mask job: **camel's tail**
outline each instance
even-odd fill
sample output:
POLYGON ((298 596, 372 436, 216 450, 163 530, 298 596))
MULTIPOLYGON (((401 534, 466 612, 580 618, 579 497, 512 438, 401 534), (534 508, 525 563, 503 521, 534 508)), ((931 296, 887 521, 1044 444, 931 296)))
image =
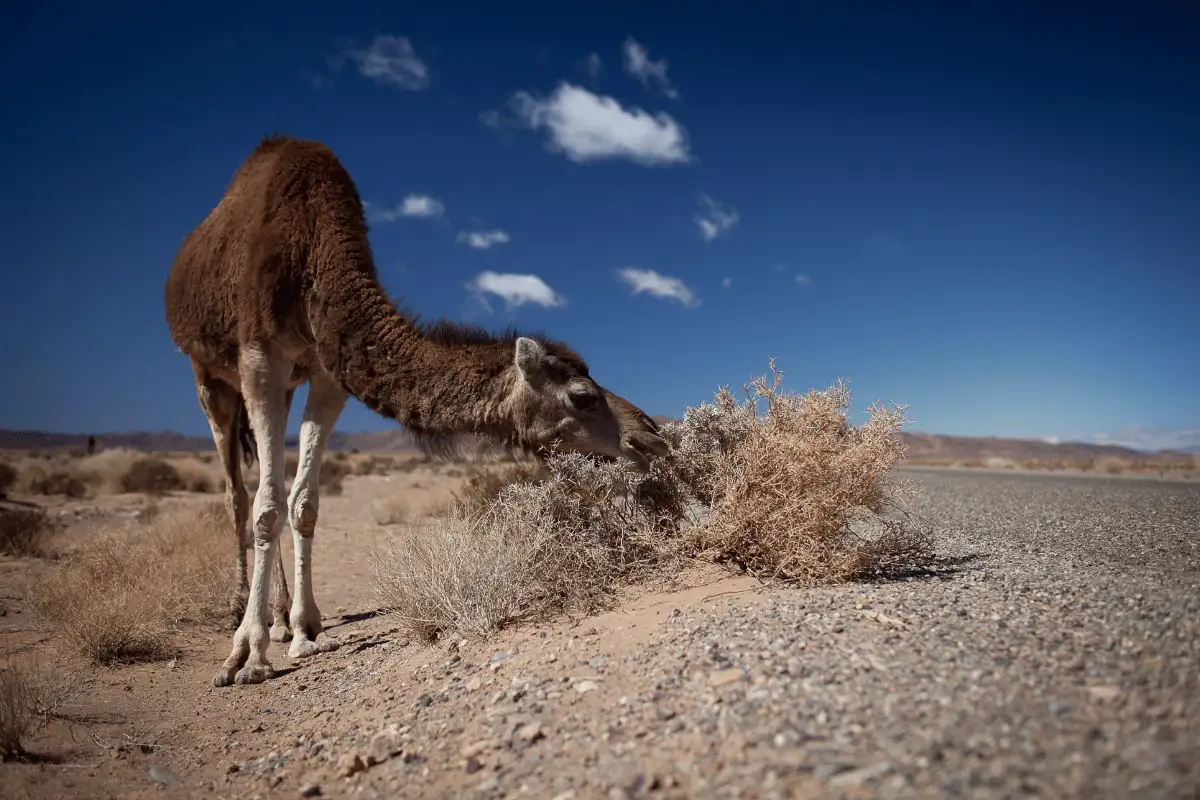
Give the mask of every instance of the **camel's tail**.
POLYGON ((247 467, 253 465, 257 459, 257 443, 249 418, 243 395, 238 394, 238 419, 236 427, 236 436, 241 450, 241 454, 247 467))

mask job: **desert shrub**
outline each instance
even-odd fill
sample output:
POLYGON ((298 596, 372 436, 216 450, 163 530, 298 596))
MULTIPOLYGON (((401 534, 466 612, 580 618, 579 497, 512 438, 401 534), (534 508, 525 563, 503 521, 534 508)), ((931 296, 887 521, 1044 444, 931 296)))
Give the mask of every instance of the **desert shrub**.
POLYGON ((323 459, 321 465, 319 476, 319 484, 325 494, 340 495, 343 491, 343 479, 352 473, 353 468, 349 463, 343 460, 327 460, 323 459))
POLYGON ((226 610, 228 594, 234 582, 232 567, 219 548, 212 547, 214 526, 225 524, 225 511, 218 503, 201 511, 156 514, 150 524, 132 524, 98 534, 87 545, 67 555, 32 587, 31 604, 40 621, 70 648, 98 664, 161 659, 174 654, 173 637, 183 621, 198 622, 221 617, 226 610))
POLYGON ((53 666, 49 667, 30 657, 6 653, 0 664, 0 758, 6 762, 27 755, 22 742, 47 723, 69 696, 69 683, 61 677, 61 672, 53 666))
POLYGON ((155 457, 146 457, 135 460, 121 479, 122 492, 141 492, 153 495, 160 495, 167 492, 186 489, 186 485, 178 470, 171 464, 161 458, 155 457))
POLYGON ((0 552, 15 556, 42 556, 47 554, 47 543, 54 530, 54 525, 44 510, 37 508, 30 508, 4 505, 0 507, 0 552))
POLYGON ((0 461, 0 498, 6 497, 9 490, 16 484, 19 477, 19 472, 14 466, 4 461, 0 461))
POLYGON ((541 469, 522 466, 475 472, 445 518, 407 527, 386 552, 372 556, 380 599, 414 634, 431 640, 450 628, 482 636, 511 622, 564 612, 589 612, 607 606, 625 585, 674 575, 685 558, 700 558, 743 570, 762 578, 811 585, 852 580, 916 565, 932 553, 931 532, 903 510, 911 487, 888 476, 904 457, 904 446, 896 433, 904 421, 902 409, 873 405, 861 428, 848 422, 850 394, 844 383, 800 396, 783 392, 772 361, 772 382, 761 376, 747 387, 749 397, 740 404, 726 388, 718 392, 713 403, 689 408, 681 421, 662 426, 673 451, 641 475, 626 461, 601 461, 576 454, 552 454, 541 469))
POLYGON ((498 466, 489 465, 479 466, 473 465, 469 473, 453 470, 447 471, 447 477, 460 477, 467 474, 467 480, 459 491, 453 492, 454 504, 469 515, 485 510, 499 495, 506 486, 518 483, 539 483, 546 479, 550 473, 543 465, 532 462, 520 462, 498 466))
POLYGON ((84 498, 87 494, 87 486, 82 479, 69 473, 56 471, 47 473, 40 470, 35 470, 29 481, 29 489, 31 493, 43 495, 62 495, 73 498, 84 498))
POLYGON ((729 563, 760 577, 812 585, 857 579, 922 558, 931 551, 930 533, 907 515, 889 517, 884 514, 900 512, 909 487, 887 479, 889 471, 903 460, 905 446, 896 434, 905 421, 902 409, 871 405, 866 423, 856 428, 847 420, 851 394, 843 381, 826 390, 797 395, 780 391, 782 376, 771 363, 772 381, 763 376, 750 383, 748 400, 738 405, 727 391, 718 394, 716 405, 705 407, 704 416, 718 419, 714 427, 734 432, 733 443, 714 443, 711 450, 722 454, 713 465, 711 513, 703 525, 691 534, 698 553, 719 563, 729 563), (867 526, 873 528, 873 538, 863 538, 867 526))
POLYGON ((372 455, 363 459, 357 463, 354 469, 355 474, 362 475, 386 475, 396 469, 396 461, 393 457, 384 455, 372 455))
POLYGON ((201 460, 193 457, 188 457, 176 461, 172 464, 179 474, 183 489, 190 492, 201 493, 211 493, 223 488, 224 480, 217 477, 216 470, 201 460))
MULTIPOLYGON (((577 454, 551 458, 547 478, 537 483, 517 482, 500 487, 489 502, 476 505, 456 501, 447 515, 420 525, 411 525, 372 558, 380 604, 397 615, 402 625, 413 635, 432 642, 448 629, 482 637, 512 622, 542 618, 561 611, 591 612, 609 605, 620 586, 645 576, 674 553, 654 536, 656 530, 643 507, 632 500, 636 485, 646 479, 624 464, 601 464, 577 454)), ((492 492, 490 481, 481 481, 482 491, 492 492)))

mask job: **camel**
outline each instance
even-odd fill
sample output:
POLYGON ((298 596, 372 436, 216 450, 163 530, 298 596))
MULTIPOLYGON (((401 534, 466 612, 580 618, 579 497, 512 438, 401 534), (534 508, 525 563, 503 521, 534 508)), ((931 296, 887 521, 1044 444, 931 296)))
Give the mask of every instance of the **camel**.
POLYGON ((231 652, 212 680, 215 686, 260 683, 275 676, 267 655, 270 641, 291 641, 288 656, 302 659, 340 647, 325 631, 312 587, 312 548, 319 508, 318 476, 328 437, 350 396, 407 429, 427 453, 452 453, 457 436, 483 437, 528 454, 554 449, 629 459, 642 470, 669 448, 650 418, 633 404, 603 388, 590 376, 586 362, 565 344, 537 335, 510 331, 498 334, 441 320, 427 325, 397 308, 380 285, 369 244, 363 205, 351 176, 330 148, 319 142, 274 135, 264 139, 235 172, 217 206, 182 240, 165 283, 166 318, 172 339, 191 362, 197 394, 226 475, 226 497, 241 578, 232 606, 240 616, 231 652), (293 393, 305 381, 310 386, 300 428, 298 468, 289 493, 285 495, 284 436, 293 393), (285 513, 294 541, 294 592, 289 602, 279 539, 285 513), (258 459, 261 478, 251 506, 239 463, 258 459), (253 533, 254 566, 246 584, 247 524, 253 533), (267 627, 269 581, 275 585, 271 627, 267 627))

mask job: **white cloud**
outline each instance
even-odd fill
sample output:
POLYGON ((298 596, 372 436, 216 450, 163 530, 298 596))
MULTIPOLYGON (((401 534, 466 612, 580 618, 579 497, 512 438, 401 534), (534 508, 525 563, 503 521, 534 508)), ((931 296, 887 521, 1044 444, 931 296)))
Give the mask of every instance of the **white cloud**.
POLYGON ((427 88, 430 82, 428 69, 424 62, 417 56, 409 39, 390 35, 380 35, 364 50, 351 50, 348 55, 358 63, 360 73, 380 84, 389 85, 408 90, 421 90, 427 88))
POLYGON ((540 305, 544 307, 553 307, 565 304, 565 299, 559 295, 538 276, 487 271, 476 276, 466 287, 477 294, 492 294, 503 298, 510 307, 514 307, 529 303, 540 305))
POLYGON ((1158 427, 1146 428, 1139 426, 1108 434, 1102 433, 1092 435, 1091 439, 1093 443, 1119 446, 1146 451, 1173 450, 1191 452, 1200 452, 1200 428, 1174 428, 1158 427))
POLYGON ((686 306, 699 305, 699 301, 695 298, 693 291, 684 284, 681 279, 661 275, 652 270, 633 268, 623 268, 618 270, 618 278, 630 287, 634 296, 644 292, 657 297, 676 299, 686 306))
POLYGON ((538 99, 525 92, 515 93, 510 104, 525 126, 533 130, 545 128, 548 134, 548 149, 561 152, 570 160, 580 163, 609 159, 626 159, 645 166, 686 163, 691 160, 686 132, 673 118, 664 113, 652 114, 639 108, 624 109, 616 99, 596 94, 563 81, 548 98, 538 99))
POLYGON ((667 96, 673 98, 678 97, 678 92, 672 85, 667 76, 668 63, 665 58, 658 61, 650 60, 647 48, 629 36, 623 43, 624 67, 626 72, 640 81, 648 87, 653 83, 667 96))
POLYGON ((602 71, 603 67, 603 63, 601 58, 598 53, 593 52, 588 55, 586 60, 585 67, 588 73, 593 77, 598 77, 602 71))
POLYGON ((363 202, 370 221, 392 222, 403 217, 420 218, 438 218, 442 216, 446 207, 432 196, 412 194, 405 197, 400 203, 391 209, 375 210, 371 204, 363 202))
POLYGON ((710 242, 733 229, 739 221, 739 216, 736 210, 722 205, 706 195, 701 195, 700 202, 702 209, 696 215, 694 219, 700 230, 701 238, 706 242, 710 242))
POLYGON ((732 278, 726 277, 722 279, 722 288, 727 289, 731 287, 733 283, 732 278))
POLYGON ((805 274, 801 273, 797 273, 795 276, 795 280, 797 284, 804 286, 809 286, 812 282, 811 277, 805 274))
POLYGON ((460 243, 465 243, 472 248, 486 250, 500 244, 508 243, 512 238, 506 231, 499 229, 480 231, 460 231, 455 240, 460 243))

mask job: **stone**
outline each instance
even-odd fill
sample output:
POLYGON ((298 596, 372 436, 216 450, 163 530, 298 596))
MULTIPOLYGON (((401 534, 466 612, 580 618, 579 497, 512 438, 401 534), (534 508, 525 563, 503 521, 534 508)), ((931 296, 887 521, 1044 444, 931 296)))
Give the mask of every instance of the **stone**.
POLYGON ((336 763, 336 767, 338 774, 344 777, 349 777, 365 769, 366 766, 362 759, 355 753, 348 753, 340 757, 336 763))
POLYGON ((368 766, 384 762, 402 750, 400 739, 397 731, 393 729, 387 729, 376 734, 372 738, 368 747, 366 762, 368 766))
POLYGON ((708 685, 715 688, 725 686, 736 682, 742 678, 742 668, 736 667, 726 669, 718 670, 710 674, 708 680, 708 685))
POLYGON ((152 781, 159 784, 170 785, 178 782, 178 777, 173 771, 168 768, 156 765, 149 768, 149 774, 152 781))
POLYGON ((545 737, 541 725, 536 722, 532 722, 520 727, 517 731, 517 737, 527 742, 532 743, 545 737))
POLYGON ((574 684, 574 688, 577 693, 582 694, 593 691, 599 688, 598 684, 596 682, 589 680, 583 680, 574 684))

